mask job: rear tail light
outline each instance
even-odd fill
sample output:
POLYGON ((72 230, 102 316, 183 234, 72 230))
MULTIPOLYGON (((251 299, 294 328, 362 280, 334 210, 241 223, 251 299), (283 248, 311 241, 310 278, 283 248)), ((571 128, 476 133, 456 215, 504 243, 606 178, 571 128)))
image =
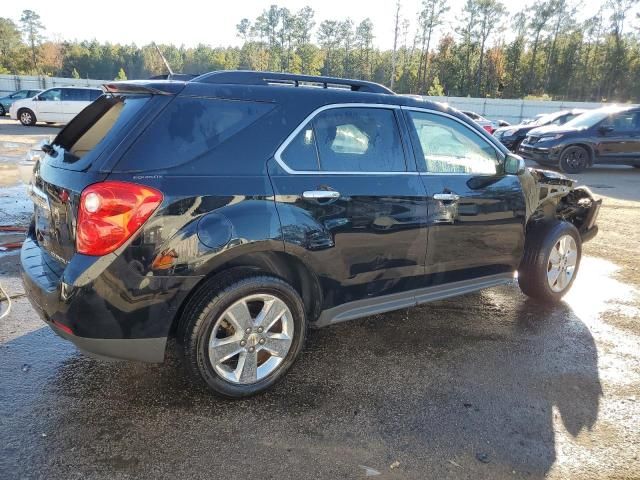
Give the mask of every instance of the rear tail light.
POLYGON ((78 253, 97 256, 104 255, 112 252, 125 243, 146 221, 162 202, 163 197, 160 192, 150 187, 131 183, 114 181, 108 181, 88 186, 81 194, 76 235, 76 249, 78 253))
POLYGON ((484 125, 483 128, 490 134, 492 134, 494 130, 494 128, 490 125, 484 125))

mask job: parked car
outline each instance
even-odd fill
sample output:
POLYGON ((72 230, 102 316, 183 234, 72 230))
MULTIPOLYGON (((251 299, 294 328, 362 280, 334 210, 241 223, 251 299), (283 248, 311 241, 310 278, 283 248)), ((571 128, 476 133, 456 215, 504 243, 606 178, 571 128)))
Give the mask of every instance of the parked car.
POLYGON ((554 125, 556 126, 564 124, 587 111, 583 109, 573 109, 571 110, 565 110, 544 115, 531 122, 523 124, 509 126, 504 128, 498 128, 493 133, 496 138, 512 152, 518 152, 519 146, 525 138, 528 132, 535 128, 548 125, 554 125))
POLYGON ((474 112, 470 111, 462 111, 462 113, 476 122, 490 134, 492 134, 497 127, 498 129, 498 123, 487 119, 484 117, 474 112))
POLYGON ((50 123, 67 123, 88 105, 102 95, 102 90, 97 88, 79 87, 54 87, 46 90, 29 99, 17 100, 11 105, 10 112, 11 119, 18 119, 24 126, 33 126, 39 121, 50 123))
POLYGON ((559 167, 563 172, 574 174, 578 173, 595 164, 616 164, 629 165, 640 169, 640 107, 605 107, 582 114, 564 125, 542 127, 531 130, 519 148, 519 154, 540 164, 559 167))
POLYGON ((11 106, 15 101, 25 99, 31 98, 41 92, 43 90, 33 89, 26 89, 22 90, 19 90, 7 95, 0 98, 0 116, 5 116, 9 111, 11 106))
POLYGON ((104 85, 107 93, 73 119, 44 150, 45 156, 35 165, 31 191, 36 211, 21 253, 25 290, 35 308, 54 331, 84 350, 103 357, 163 362, 168 338, 174 338, 191 374, 218 395, 234 399, 261 392, 281 378, 299 355, 309 326, 323 326, 513 282, 516 269, 522 291, 545 302, 556 302, 570 289, 579 268, 582 242, 595 235, 599 200, 560 174, 525 169, 523 159, 509 153, 495 138, 458 111, 430 102, 397 95, 383 86, 362 81, 278 73, 225 71, 205 74, 189 82, 167 81, 120 82, 104 85))

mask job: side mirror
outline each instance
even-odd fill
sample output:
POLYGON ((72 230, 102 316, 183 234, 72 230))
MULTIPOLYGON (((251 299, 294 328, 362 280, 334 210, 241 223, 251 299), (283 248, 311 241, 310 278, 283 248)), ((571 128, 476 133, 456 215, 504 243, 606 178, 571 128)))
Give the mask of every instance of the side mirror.
POLYGON ((507 154, 505 161, 505 173, 512 175, 519 175, 525 172, 526 168, 526 164, 523 158, 517 155, 513 154, 507 154))
POLYGON ((601 135, 606 135, 613 132, 614 131, 614 127, 610 126, 601 126, 598 130, 601 135))

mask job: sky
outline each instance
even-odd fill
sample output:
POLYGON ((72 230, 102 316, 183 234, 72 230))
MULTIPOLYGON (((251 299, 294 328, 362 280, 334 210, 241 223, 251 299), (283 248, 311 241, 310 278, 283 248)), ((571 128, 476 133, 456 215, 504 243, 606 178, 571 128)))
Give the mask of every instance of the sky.
MULTIPOLYGON (((307 4, 315 10, 316 27, 324 19, 344 20, 349 17, 356 23, 367 17, 373 21, 375 29, 375 45, 380 48, 391 49, 393 45, 395 0, 231 0, 183 0, 179 2, 157 0, 153 2, 136 0, 111 0, 107 2, 68 0, 1 0, 0 16, 19 20, 22 10, 31 9, 39 14, 49 39, 76 40, 87 40, 96 39, 102 42, 147 44, 151 42, 190 46, 201 43, 213 46, 240 45, 240 40, 236 34, 236 24, 244 17, 252 20, 273 3, 296 12, 307 4)), ((408 39, 410 45, 417 22, 417 13, 420 0, 401 0, 401 15, 411 21, 411 27, 408 39)), ((450 0, 451 9, 448 15, 449 21, 444 30, 451 31, 455 20, 459 15, 465 0, 450 0)), ((504 1, 511 14, 523 7, 523 2, 504 1)))

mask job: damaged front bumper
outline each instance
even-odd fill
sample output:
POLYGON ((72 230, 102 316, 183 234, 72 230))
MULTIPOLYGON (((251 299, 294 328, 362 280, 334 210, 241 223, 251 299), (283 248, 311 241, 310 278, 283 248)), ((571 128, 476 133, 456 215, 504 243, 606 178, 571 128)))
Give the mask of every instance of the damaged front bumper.
POLYGON ((557 218, 571 223, 578 229, 583 242, 591 240, 598 232, 597 219, 602 203, 602 199, 596 199, 591 191, 585 186, 575 187, 576 181, 569 178, 559 173, 547 170, 529 168, 521 177, 521 181, 526 198, 528 221, 534 221, 546 218, 557 218))

